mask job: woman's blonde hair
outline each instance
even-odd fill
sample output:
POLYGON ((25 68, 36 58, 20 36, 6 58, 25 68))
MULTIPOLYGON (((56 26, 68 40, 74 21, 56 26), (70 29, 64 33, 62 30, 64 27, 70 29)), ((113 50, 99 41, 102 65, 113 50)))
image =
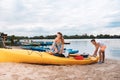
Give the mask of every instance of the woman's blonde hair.
POLYGON ((57 32, 57 34, 58 34, 62 37, 60 37, 62 44, 64 44, 64 40, 63 36, 61 32, 57 32))

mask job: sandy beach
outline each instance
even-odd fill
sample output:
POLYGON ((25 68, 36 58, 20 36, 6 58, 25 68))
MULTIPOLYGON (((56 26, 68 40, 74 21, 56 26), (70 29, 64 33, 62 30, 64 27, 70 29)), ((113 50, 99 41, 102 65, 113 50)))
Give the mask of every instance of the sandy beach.
POLYGON ((62 66, 56 65, 42 65, 32 64, 16 63, 0 63, 0 80, 120 80, 120 63, 119 61, 106 59, 106 62, 103 64, 99 64, 83 65, 60 65, 62 66))
POLYGON ((106 62, 102 64, 97 64, 99 63, 88 65, 43 65, 33 64, 17 63, 0 63, 0 80, 120 80, 120 61, 108 59, 106 59, 106 62))

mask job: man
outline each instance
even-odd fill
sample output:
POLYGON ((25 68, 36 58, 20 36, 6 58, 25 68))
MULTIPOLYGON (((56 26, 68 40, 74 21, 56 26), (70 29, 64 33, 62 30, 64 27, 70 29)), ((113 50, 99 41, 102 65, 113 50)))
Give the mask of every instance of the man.
POLYGON ((0 48, 6 48, 6 47, 4 42, 7 36, 6 34, 2 33, 0 33, 0 48))
POLYGON ((104 63, 105 59, 105 53, 106 45, 102 44, 104 43, 96 42, 93 38, 91 41, 94 46, 95 46, 95 50, 93 56, 97 56, 98 49, 99 51, 99 63, 98 61, 99 64, 104 63))

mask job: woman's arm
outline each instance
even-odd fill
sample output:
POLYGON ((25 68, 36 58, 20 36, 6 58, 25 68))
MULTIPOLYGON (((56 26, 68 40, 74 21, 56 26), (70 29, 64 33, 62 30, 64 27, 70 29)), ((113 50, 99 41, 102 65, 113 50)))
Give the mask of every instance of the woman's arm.
POLYGON ((53 51, 55 52, 53 53, 58 53, 58 51, 56 47, 57 38, 56 37, 50 49, 53 51))
POLYGON ((53 42, 52 46, 50 48, 51 50, 54 49, 55 42, 53 42))
POLYGON ((62 54, 64 51, 64 44, 62 44, 62 46, 60 50, 60 54, 62 54))
POLYGON ((60 53, 61 55, 64 51, 64 37, 61 42, 62 42, 61 49, 60 48, 60 53))
POLYGON ((56 48, 55 47, 55 43, 57 42, 57 38, 54 39, 56 40, 54 40, 52 45, 51 48, 52 49, 56 48))

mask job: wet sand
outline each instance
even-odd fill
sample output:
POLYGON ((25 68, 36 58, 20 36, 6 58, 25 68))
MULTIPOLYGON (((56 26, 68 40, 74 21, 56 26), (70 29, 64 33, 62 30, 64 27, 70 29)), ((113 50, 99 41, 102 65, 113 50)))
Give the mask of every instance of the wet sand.
POLYGON ((97 64, 85 65, 59 65, 61 66, 57 65, 43 65, 33 64, 17 63, 0 63, 0 80, 120 80, 120 61, 114 60, 106 59, 106 62, 102 64, 99 64, 95 63, 97 64))

